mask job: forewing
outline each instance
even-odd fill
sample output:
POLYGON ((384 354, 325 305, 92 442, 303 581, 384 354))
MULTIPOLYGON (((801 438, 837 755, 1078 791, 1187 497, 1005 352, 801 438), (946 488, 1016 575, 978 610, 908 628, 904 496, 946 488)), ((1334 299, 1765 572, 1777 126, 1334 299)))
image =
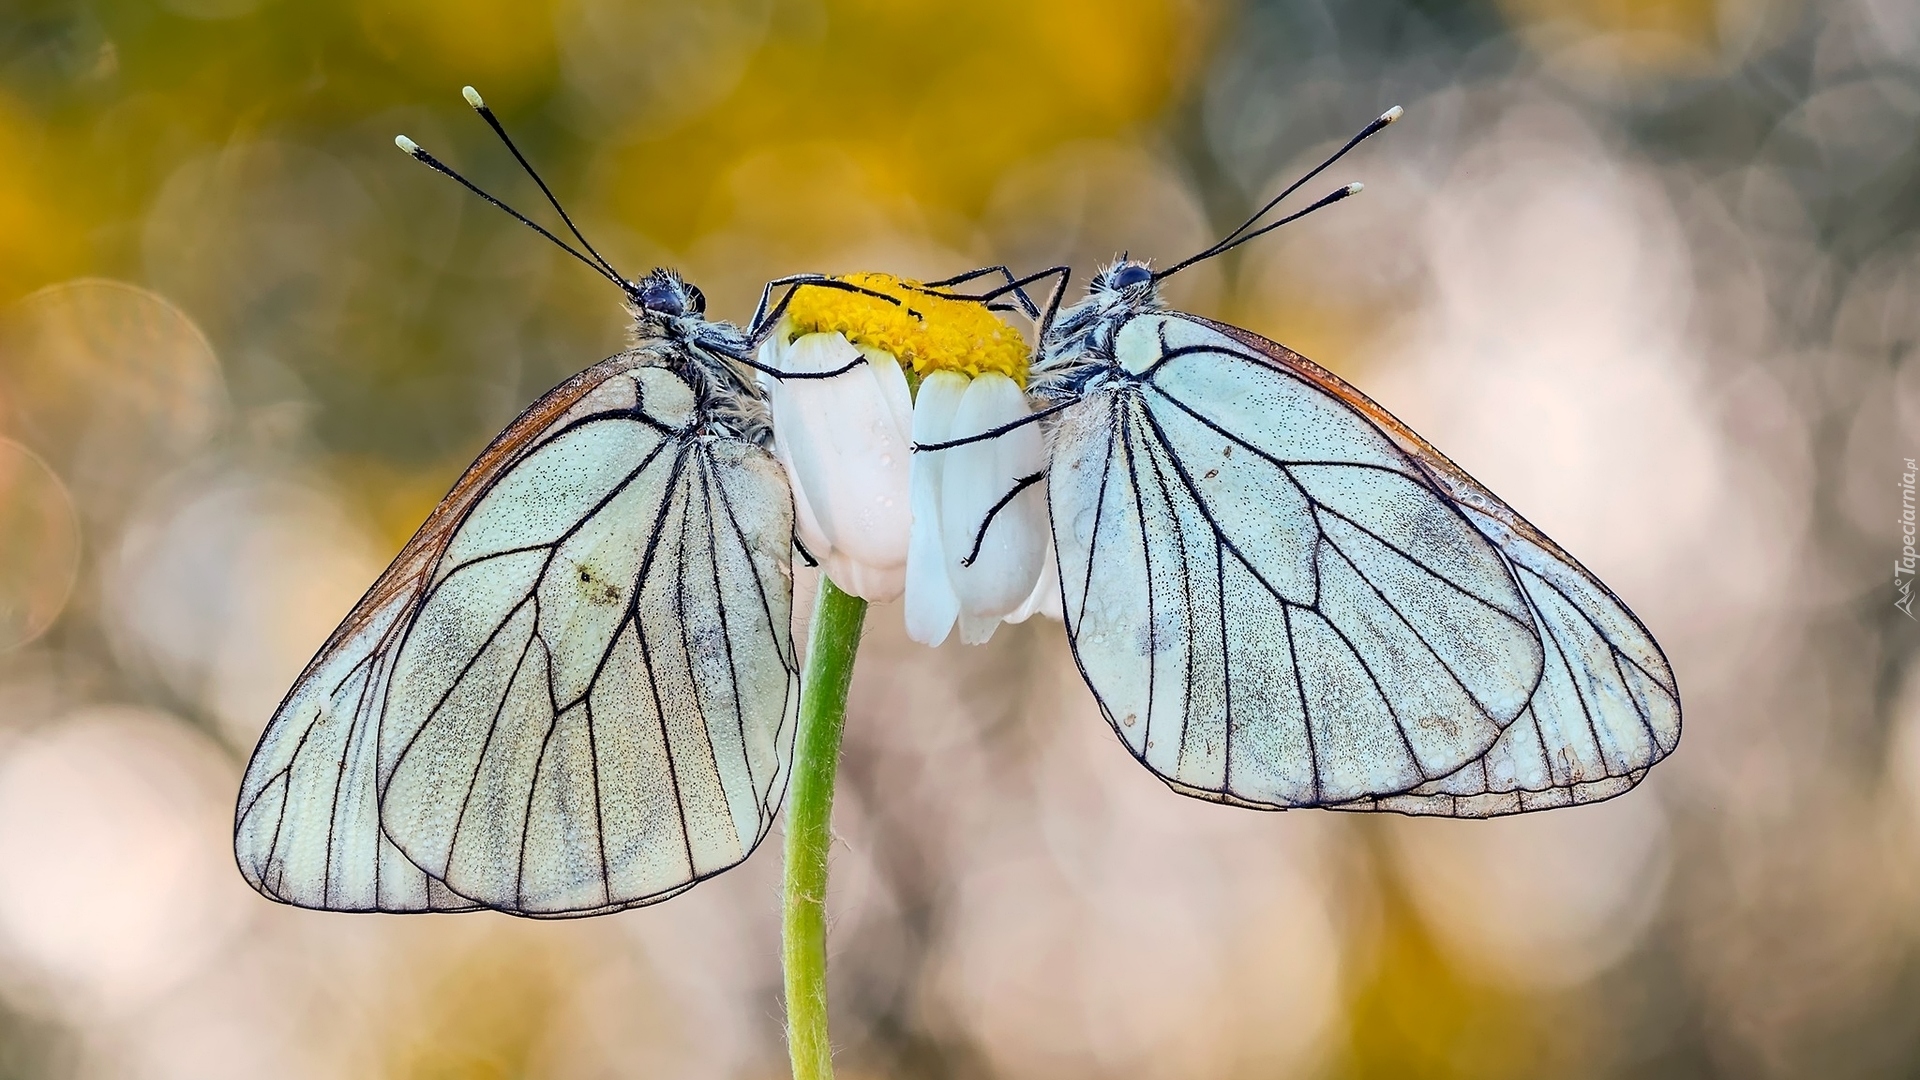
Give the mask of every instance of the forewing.
POLYGON ((1269 808, 1328 805, 1405 791, 1452 774, 1484 753, 1523 710, 1542 673, 1543 651, 1520 590, 1494 546, 1424 480, 1416 466, 1357 414, 1211 330, 1154 315, 1127 323, 1115 351, 1137 380, 1113 380, 1068 410, 1056 430, 1049 489, 1070 640, 1083 672, 1127 748, 1176 789, 1202 798, 1269 808))
POLYGON ((1404 424, 1344 380, 1282 346, 1241 329, 1186 316, 1359 414, 1415 466, 1428 487, 1453 502, 1467 521, 1497 549, 1519 587, 1543 647, 1541 678, 1525 707, 1487 751, 1454 773, 1396 795, 1358 800, 1338 808, 1466 817, 1483 817, 1599 801, 1627 791, 1676 747, 1682 727, 1677 681, 1661 649, 1637 617, 1590 571, 1404 424))
POLYGON ((767 833, 784 790, 798 703, 798 673, 789 632, 791 500, 782 468, 762 450, 734 440, 671 437, 636 419, 612 414, 575 425, 535 449, 479 503, 456 533, 395 659, 379 750, 378 780, 385 831, 410 860, 457 893, 499 910, 539 917, 586 915, 655 902, 742 861, 767 833))

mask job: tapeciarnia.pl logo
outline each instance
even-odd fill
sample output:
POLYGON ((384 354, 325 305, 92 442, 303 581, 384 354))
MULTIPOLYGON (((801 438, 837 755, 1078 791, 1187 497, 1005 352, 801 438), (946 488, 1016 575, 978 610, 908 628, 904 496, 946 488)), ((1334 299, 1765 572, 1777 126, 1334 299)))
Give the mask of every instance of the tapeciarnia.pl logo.
POLYGON ((1913 608, 1913 580, 1916 570, 1916 518, 1915 495, 1916 469, 1915 459, 1904 459, 1904 470, 1901 477, 1902 509, 1901 519, 1902 551, 1894 566, 1894 586, 1897 594, 1894 605, 1911 619, 1916 618, 1913 608))

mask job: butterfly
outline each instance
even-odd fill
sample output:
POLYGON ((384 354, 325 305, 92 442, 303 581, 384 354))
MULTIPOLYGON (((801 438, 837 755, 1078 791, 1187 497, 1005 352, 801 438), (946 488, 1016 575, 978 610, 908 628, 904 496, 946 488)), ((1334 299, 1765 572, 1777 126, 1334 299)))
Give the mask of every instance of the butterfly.
POLYGON ((536 230, 622 288, 633 319, 634 346, 570 378, 534 403, 484 450, 321 648, 271 718, 247 767, 236 807, 234 849, 242 876, 265 896, 297 906, 340 911, 420 912, 489 909, 540 918, 593 915, 661 901, 743 861, 768 833, 787 784, 797 724, 800 676, 791 629, 794 506, 786 472, 769 450, 773 434, 756 371, 777 378, 831 378, 858 365, 801 375, 768 370, 752 354, 800 284, 865 291, 815 274, 769 282, 748 328, 706 318, 702 292, 667 268, 628 281, 587 242, 472 88, 465 95, 539 185, 586 252, 582 253, 472 184, 402 135, 401 148, 536 230))
POLYGON ((1169 275, 1359 191, 1353 184, 1284 219, 1253 228, 1281 199, 1401 114, 1393 108, 1212 248, 1163 271, 1124 257, 1097 273, 1084 299, 1060 311, 1066 268, 1041 272, 1059 276, 1030 375, 1031 417, 979 435, 916 447, 926 453, 998 436, 1026 421, 1045 422, 1050 452, 1044 475, 1066 630, 1078 669, 1128 751, 1178 793, 1259 810, 1314 807, 1477 818, 1600 801, 1630 789, 1678 745, 1681 706, 1673 670, 1645 626, 1594 574, 1367 395, 1299 354, 1249 331, 1165 307, 1158 287, 1169 275))
POLYGON ((304 907, 380 911, 461 910, 483 906, 532 915, 589 914, 660 900, 743 860, 770 828, 791 756, 800 677, 790 634, 792 509, 784 472, 765 449, 765 416, 727 359, 746 344, 740 330, 702 318, 697 290, 660 269, 634 284, 637 347, 579 373, 535 402, 482 453, 327 642, 276 712, 248 766, 236 816, 235 851, 248 882, 268 896, 304 907))

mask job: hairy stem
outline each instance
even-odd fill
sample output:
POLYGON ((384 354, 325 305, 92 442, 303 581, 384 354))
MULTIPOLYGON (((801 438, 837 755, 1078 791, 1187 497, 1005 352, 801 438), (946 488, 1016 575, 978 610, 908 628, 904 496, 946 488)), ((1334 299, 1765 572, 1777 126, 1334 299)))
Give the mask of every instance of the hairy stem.
POLYGON ((831 839, 831 813, 847 697, 867 605, 865 600, 845 594, 822 574, 810 633, 788 807, 783 894, 783 963, 786 989, 788 1042, 794 1080, 830 1080, 833 1074, 828 1028, 825 900, 831 839))

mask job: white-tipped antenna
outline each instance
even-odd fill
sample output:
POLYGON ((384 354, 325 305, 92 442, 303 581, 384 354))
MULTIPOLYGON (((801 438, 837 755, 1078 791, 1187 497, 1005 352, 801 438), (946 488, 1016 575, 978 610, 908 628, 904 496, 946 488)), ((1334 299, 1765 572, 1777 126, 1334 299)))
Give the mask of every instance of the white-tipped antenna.
POLYGON ((1362 192, 1364 188, 1363 183, 1355 182, 1338 189, 1300 210, 1245 234, 1221 250, 1225 251, 1307 215, 1362 192))
POLYGON ((438 172, 454 180, 482 199, 534 230, 629 293, 633 290, 629 283, 601 262, 590 259, 540 225, 485 191, 434 157, 406 135, 396 135, 395 145, 412 157, 438 172))
POLYGON ((462 95, 470 106, 478 113, 510 151, 523 169, 535 182, 571 232, 607 275, 624 284, 625 278, 587 240, 567 213, 554 194, 506 132, 499 120, 472 86, 462 88, 462 95))
POLYGON ((1301 211, 1257 229, 1253 228, 1262 218, 1295 191, 1341 158, 1365 140, 1404 116, 1404 110, 1397 105, 1388 109, 1350 139, 1334 153, 1271 199, 1239 226, 1209 248, 1154 275, 1154 281, 1160 281, 1196 263, 1212 258, 1278 226, 1297 219, 1305 214, 1358 192, 1362 187, 1357 184, 1351 185, 1301 211))

